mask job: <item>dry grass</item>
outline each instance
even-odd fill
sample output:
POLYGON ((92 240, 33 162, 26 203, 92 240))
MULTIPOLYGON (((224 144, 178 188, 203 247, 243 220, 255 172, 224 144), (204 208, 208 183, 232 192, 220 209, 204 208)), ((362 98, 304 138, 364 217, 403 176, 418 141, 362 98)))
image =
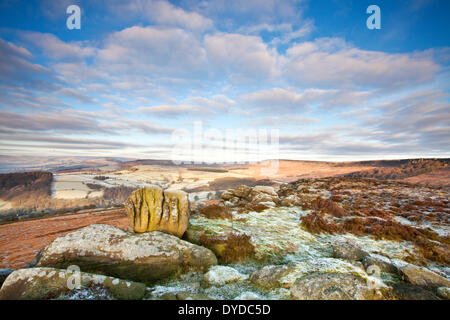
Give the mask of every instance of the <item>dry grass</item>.
POLYGON ((236 262, 248 259, 254 257, 255 251, 255 247, 251 244, 250 240, 250 236, 244 234, 234 233, 229 233, 224 236, 207 236, 203 234, 199 237, 199 244, 208 248, 214 251, 218 257, 220 263, 229 263, 236 262))
POLYGON ((327 217, 319 213, 314 212, 301 218, 301 225, 309 231, 315 233, 324 232, 334 234, 351 233, 358 236, 367 235, 372 235, 377 239, 398 240, 396 241, 404 240, 413 242, 419 250, 423 257, 432 261, 440 263, 450 264, 450 252, 449 239, 441 237, 436 233, 430 230, 413 227, 391 220, 380 219, 371 217, 354 217, 343 220, 335 219, 331 217, 327 217))
POLYGON ((233 217, 230 211, 229 212, 229 208, 222 205, 216 204, 212 204, 201 208, 199 214, 211 219, 226 219, 231 220, 233 217))

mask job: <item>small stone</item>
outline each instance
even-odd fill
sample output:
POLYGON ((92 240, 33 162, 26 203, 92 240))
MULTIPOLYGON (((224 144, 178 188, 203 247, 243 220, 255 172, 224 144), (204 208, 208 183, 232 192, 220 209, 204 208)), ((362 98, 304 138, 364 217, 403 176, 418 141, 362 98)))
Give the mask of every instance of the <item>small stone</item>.
POLYGON ((209 270, 204 276, 204 280, 208 283, 212 285, 219 286, 232 282, 236 282, 244 280, 249 277, 243 274, 242 274, 234 268, 226 266, 214 266, 209 268, 209 270))
POLYGON ((253 292, 248 291, 241 294, 233 300, 262 300, 261 296, 253 292))
POLYGON ((441 298, 446 300, 450 300, 450 288, 448 287, 439 287, 437 290, 437 295, 441 298))

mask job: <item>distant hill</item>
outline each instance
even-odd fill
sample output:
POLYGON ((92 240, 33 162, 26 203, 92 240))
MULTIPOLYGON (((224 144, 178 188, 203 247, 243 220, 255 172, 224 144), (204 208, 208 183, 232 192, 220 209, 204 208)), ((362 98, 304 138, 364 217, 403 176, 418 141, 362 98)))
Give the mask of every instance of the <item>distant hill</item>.
POLYGON ((383 180, 391 179, 396 180, 404 179, 434 172, 434 171, 446 168, 450 166, 450 159, 406 159, 402 160, 392 160, 370 161, 358 162, 353 164, 368 165, 378 167, 373 169, 360 171, 344 174, 345 177, 366 178, 375 178, 383 180))

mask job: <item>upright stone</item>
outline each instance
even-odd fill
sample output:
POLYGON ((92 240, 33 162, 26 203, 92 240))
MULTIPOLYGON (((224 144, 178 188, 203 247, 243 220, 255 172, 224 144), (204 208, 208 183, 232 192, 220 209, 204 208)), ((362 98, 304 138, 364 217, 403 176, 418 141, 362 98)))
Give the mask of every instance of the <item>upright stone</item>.
POLYGON ((163 190, 157 186, 152 186, 139 189, 132 193, 127 200, 125 205, 129 220, 130 227, 136 232, 140 233, 148 231, 158 230, 157 227, 161 221, 163 197, 163 190))
POLYGON ((181 238, 186 230, 188 226, 189 218, 189 204, 187 194, 183 191, 179 190, 175 190, 171 191, 167 190, 164 193, 164 198, 162 211, 163 213, 161 222, 159 227, 151 230, 157 230, 166 231, 181 238))
POLYGON ((140 189, 133 192, 127 200, 125 205, 129 219, 129 224, 132 229, 138 233, 154 231, 160 231, 172 234, 181 238, 187 228, 190 214, 188 198, 185 192, 178 190, 169 190, 163 191, 159 186, 153 186, 140 189))

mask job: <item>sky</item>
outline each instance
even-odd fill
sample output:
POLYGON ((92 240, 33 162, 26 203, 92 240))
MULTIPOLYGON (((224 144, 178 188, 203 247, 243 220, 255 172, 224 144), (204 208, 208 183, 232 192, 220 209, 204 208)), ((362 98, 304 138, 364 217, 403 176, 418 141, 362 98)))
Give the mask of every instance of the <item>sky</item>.
POLYGON ((146 0, 35 1, 1 0, 0 5, 0 157, 64 156, 115 157, 157 159, 191 158, 201 153, 203 159, 217 162, 250 159, 254 157, 307 160, 340 161, 429 157, 450 157, 450 25, 448 0, 341 0, 235 0, 187 1, 146 0), (68 6, 73 4, 81 7, 81 28, 69 30, 66 25, 68 6), (366 25, 368 5, 378 5, 381 13, 381 29, 369 30, 366 25), (239 137, 257 133, 257 141, 249 139, 249 145, 238 144, 239 137), (265 133, 271 149, 263 149, 265 133))

